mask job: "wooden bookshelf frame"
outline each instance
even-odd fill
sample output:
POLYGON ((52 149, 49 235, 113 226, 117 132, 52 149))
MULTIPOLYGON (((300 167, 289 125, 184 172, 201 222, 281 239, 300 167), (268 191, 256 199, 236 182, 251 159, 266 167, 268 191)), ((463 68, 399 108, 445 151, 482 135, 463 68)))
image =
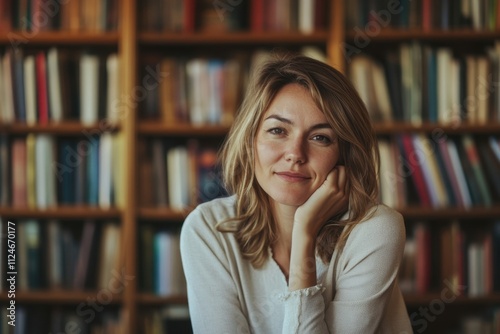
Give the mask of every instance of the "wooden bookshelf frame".
MULTIPOLYGON (((13 38, 23 46, 21 37, 29 40, 29 44, 38 47, 58 46, 108 48, 117 49, 120 57, 120 94, 126 94, 134 90, 138 83, 138 60, 142 47, 155 48, 200 48, 214 46, 222 46, 232 48, 283 45, 297 46, 306 45, 317 45, 325 48, 329 63, 345 74, 346 60, 342 50, 343 43, 352 41, 356 35, 345 28, 345 0, 329 0, 329 29, 309 34, 293 32, 178 33, 144 33, 137 30, 137 0, 120 0, 120 23, 117 32, 41 32, 32 35, 28 32, 0 33, 0 47, 6 47, 11 44, 13 38)), ((223 138, 229 130, 229 126, 196 126, 185 124, 170 126, 156 122, 138 121, 136 106, 128 105, 122 110, 125 114, 120 125, 111 127, 110 131, 123 133, 126 151, 119 164, 124 170, 122 183, 125 196, 123 208, 102 209, 88 206, 74 207, 60 206, 44 210, 24 208, 0 208, 0 218, 23 219, 27 218, 77 220, 89 218, 100 220, 120 220, 122 229, 122 243, 125 247, 121 259, 126 274, 138 277, 138 252, 137 237, 141 222, 145 221, 157 224, 180 224, 193 208, 178 210, 167 208, 151 208, 139 207, 136 184, 138 178, 137 153, 137 141, 145 137, 196 138, 223 138)), ((471 30, 430 31, 395 29, 386 29, 371 38, 374 43, 395 43, 412 40, 441 43, 460 43, 465 41, 487 43, 500 38, 500 31, 482 32, 471 30)), ((124 329, 130 334, 139 332, 139 309, 144 306, 159 306, 171 304, 187 304, 187 296, 158 296, 138 291, 138 279, 128 282, 123 294, 113 299, 113 305, 120 307, 124 329)), ((479 135, 500 134, 500 124, 464 124, 454 125, 425 123, 417 125, 398 122, 373 125, 377 136, 391 135, 410 132, 432 133, 437 130, 450 135, 469 133, 479 135)), ((452 219, 469 220, 490 220, 500 217, 500 208, 440 209, 428 209, 409 207, 399 209, 407 221, 423 219, 448 220, 452 219)), ((0 132, 12 135, 25 135, 31 133, 44 133, 60 136, 82 136, 85 131, 100 130, 99 125, 84 126, 77 122, 66 121, 61 123, 50 123, 46 125, 0 124, 0 132)), ((86 300, 88 295, 96 295, 95 291, 48 290, 44 291, 27 291, 16 294, 16 301, 37 304, 77 304, 86 300)), ((456 301, 457 305, 500 305, 500 294, 481 297, 460 296, 456 301)), ((404 296, 408 305, 416 306, 426 304, 439 296, 432 294, 404 296)), ((5 294, 0 294, 0 304, 8 301, 5 294)))
POLYGON ((281 44, 318 44, 325 45, 329 36, 328 31, 317 31, 307 34, 292 32, 242 32, 220 33, 164 33, 140 33, 138 36, 138 42, 142 45, 156 45, 167 46, 190 45, 202 46, 205 45, 229 45, 233 46, 250 45, 263 45, 268 44, 272 45, 281 44))
POLYGON ((120 33, 116 32, 69 32, 61 31, 39 32, 13 31, 14 32, 0 33, 0 45, 7 45, 13 42, 17 42, 19 46, 23 46, 24 44, 37 45, 55 45, 96 46, 114 46, 118 45, 120 33))

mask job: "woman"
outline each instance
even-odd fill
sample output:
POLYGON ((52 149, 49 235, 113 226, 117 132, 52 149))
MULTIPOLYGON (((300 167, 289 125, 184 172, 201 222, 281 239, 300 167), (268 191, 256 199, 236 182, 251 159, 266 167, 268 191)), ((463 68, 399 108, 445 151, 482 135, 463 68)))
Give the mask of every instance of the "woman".
POLYGON ((338 71, 323 63, 303 56, 284 56, 265 64, 255 75, 221 152, 224 181, 232 196, 199 205, 185 220, 181 234, 181 252, 188 289, 188 297, 191 319, 195 333, 412 333, 404 302, 397 283, 397 274, 404 248, 405 230, 401 215, 377 202, 378 191, 376 141, 366 109, 352 85, 338 71))

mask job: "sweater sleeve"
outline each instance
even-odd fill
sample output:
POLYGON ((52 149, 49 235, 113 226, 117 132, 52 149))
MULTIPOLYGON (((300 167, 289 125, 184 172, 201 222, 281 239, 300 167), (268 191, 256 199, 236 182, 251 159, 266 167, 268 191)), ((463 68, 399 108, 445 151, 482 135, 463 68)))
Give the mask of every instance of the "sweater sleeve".
POLYGON ((323 286, 320 284, 315 286, 285 293, 280 296, 284 303, 285 308, 282 333, 287 334, 312 333, 317 334, 328 333, 328 328, 325 322, 325 305, 322 293, 324 290, 323 286))
POLYGON ((388 310, 390 304, 395 305, 390 301, 400 297, 400 292, 397 283, 397 276, 405 242, 405 228, 401 214, 379 205, 379 212, 371 218, 355 227, 349 237, 339 260, 336 272, 337 276, 334 299, 327 307, 326 313, 327 323, 331 333, 377 333, 386 314, 391 313, 391 322, 398 326, 398 317, 406 317, 406 310, 388 310))
POLYGON ((220 239, 220 233, 215 233, 211 224, 207 224, 207 219, 216 219, 212 217, 205 217, 202 210, 198 208, 187 217, 183 225, 181 233, 181 252, 182 262, 187 284, 190 316, 194 333, 221 334, 250 333, 248 322, 241 308, 235 285, 230 273, 230 265, 222 243, 220 239))

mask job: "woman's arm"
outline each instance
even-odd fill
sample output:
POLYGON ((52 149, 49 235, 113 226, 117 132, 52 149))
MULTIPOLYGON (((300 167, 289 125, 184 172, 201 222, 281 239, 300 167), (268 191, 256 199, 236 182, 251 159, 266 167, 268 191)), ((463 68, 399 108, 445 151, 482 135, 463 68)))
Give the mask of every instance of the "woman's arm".
POLYGON ((292 245, 290 258, 289 291, 285 298, 285 316, 282 333, 329 333, 327 324, 325 320, 325 306, 323 297, 321 293, 324 288, 317 281, 316 254, 316 238, 320 229, 324 225, 328 218, 333 216, 346 209, 348 204, 348 197, 345 193, 346 183, 346 174, 344 166, 337 166, 329 174, 326 180, 296 212, 292 236, 292 245))
POLYGON ((323 184, 312 194, 308 200, 297 209, 294 219, 292 237, 292 245, 290 261, 289 290, 293 291, 298 289, 302 289, 316 285, 316 277, 315 255, 316 239, 319 231, 329 218, 347 209, 348 203, 348 197, 346 194, 346 184, 347 180, 345 166, 336 166, 328 175, 323 184))
POLYGON ((201 210, 197 209, 188 216, 183 225, 181 236, 181 251, 183 267, 187 283, 188 297, 191 322, 195 333, 219 334, 250 333, 248 322, 242 311, 233 280, 231 276, 227 257, 219 239, 213 229, 213 225, 208 223, 201 210))
POLYGON ((357 225, 350 234, 334 273, 335 289, 333 301, 327 306, 326 320, 331 333, 412 333, 407 313, 397 282, 397 277, 400 263, 404 249, 405 239, 405 229, 403 220, 401 215, 384 206, 378 206, 377 211, 372 218, 357 225))

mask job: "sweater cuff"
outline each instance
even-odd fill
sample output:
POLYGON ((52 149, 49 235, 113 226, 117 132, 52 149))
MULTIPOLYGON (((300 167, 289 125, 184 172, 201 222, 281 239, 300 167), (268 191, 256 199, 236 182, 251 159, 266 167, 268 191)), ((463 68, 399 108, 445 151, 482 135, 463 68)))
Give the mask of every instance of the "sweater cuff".
POLYGON ((306 288, 293 291, 289 291, 279 294, 278 297, 280 301, 285 301, 290 298, 299 298, 305 296, 313 296, 318 293, 322 293, 325 289, 322 284, 318 284, 318 285, 306 288))
POLYGON ((280 300, 284 302, 284 310, 283 333, 316 333, 316 331, 318 324, 324 323, 324 312, 325 312, 323 295, 320 293, 326 289, 320 284, 307 288, 284 293, 279 295, 280 300))

